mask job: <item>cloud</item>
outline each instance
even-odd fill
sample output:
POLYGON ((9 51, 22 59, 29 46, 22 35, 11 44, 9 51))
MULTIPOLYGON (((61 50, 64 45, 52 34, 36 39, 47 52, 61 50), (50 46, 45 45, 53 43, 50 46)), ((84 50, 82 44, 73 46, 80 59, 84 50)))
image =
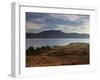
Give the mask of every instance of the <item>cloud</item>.
POLYGON ((26 21, 29 21, 37 23, 43 23, 49 25, 50 24, 54 25, 61 24, 65 24, 71 26, 76 26, 80 25, 85 21, 80 20, 80 16, 76 15, 70 15, 60 14, 46 13, 33 13, 29 12, 29 14, 27 11, 26 16, 26 21))
POLYGON ((37 31, 35 30, 39 30, 43 27, 41 26, 44 26, 44 24, 37 24, 32 22, 28 22, 27 20, 26 25, 26 32, 30 32, 29 31, 33 32, 33 30, 37 31))
POLYGON ((79 16, 75 14, 71 15, 70 13, 70 15, 62 14, 63 15, 55 14, 49 14, 52 16, 56 18, 62 18, 64 20, 76 21, 76 20, 80 19, 80 16, 79 16))
POLYGON ((88 33, 89 29, 89 15, 85 15, 71 14, 63 14, 49 13, 39 13, 27 12, 26 15, 26 23, 27 31, 32 32, 40 32, 46 30, 62 30, 64 32, 75 32, 84 33, 88 33))
POLYGON ((56 30, 60 30, 66 33, 85 33, 89 34, 89 28, 87 24, 83 26, 80 26, 76 27, 63 25, 58 25, 58 28, 57 26, 56 30), (87 29, 87 27, 88 27, 88 28, 87 29))

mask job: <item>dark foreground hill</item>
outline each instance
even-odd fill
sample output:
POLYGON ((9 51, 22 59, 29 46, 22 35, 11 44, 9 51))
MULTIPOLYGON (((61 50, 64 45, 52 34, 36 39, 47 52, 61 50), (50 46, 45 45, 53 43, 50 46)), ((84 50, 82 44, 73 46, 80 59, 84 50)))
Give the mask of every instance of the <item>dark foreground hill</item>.
POLYGON ((38 33, 26 33, 26 38, 89 38, 89 35, 88 34, 74 33, 65 33, 59 30, 47 30, 49 31, 45 31, 38 33))
POLYGON ((30 67, 43 66, 52 66, 67 65, 76 65, 89 64, 89 44, 87 43, 71 43, 71 44, 64 46, 58 46, 50 47, 48 46, 35 49, 32 47, 31 46, 28 50, 27 48, 26 55, 26 67, 30 67))

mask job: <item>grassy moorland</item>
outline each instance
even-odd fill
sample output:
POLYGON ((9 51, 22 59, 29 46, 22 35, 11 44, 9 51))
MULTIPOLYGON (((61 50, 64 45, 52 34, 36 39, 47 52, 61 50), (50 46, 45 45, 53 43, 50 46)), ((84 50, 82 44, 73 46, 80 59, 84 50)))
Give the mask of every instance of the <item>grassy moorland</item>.
POLYGON ((26 67, 30 67, 45 66, 51 66, 66 65, 74 65, 85 64, 89 64, 89 44, 87 43, 70 43, 69 45, 63 46, 52 46, 54 47, 47 46, 39 48, 34 49, 33 47, 28 48, 26 52, 26 67))

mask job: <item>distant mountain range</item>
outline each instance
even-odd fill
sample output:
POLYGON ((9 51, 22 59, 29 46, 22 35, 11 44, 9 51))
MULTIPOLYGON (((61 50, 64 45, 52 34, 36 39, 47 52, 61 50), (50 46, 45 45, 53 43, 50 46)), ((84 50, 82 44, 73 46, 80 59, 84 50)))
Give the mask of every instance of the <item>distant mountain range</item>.
POLYGON ((83 34, 79 33, 65 33, 59 30, 50 30, 46 31, 43 31, 39 33, 26 33, 26 37, 27 39, 36 38, 89 38, 89 34, 81 33, 83 34))

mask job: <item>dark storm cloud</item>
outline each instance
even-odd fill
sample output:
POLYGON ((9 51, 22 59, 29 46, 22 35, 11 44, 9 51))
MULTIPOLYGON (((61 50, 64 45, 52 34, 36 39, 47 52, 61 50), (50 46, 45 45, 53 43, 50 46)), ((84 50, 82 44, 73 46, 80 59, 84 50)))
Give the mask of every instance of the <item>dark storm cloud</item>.
MULTIPOLYGON (((77 26, 82 24, 85 22, 82 20, 80 20, 84 18, 84 19, 88 17, 83 17, 78 20, 74 21, 72 21, 68 19, 65 20, 62 18, 57 17, 59 18, 56 17, 56 18, 50 15, 49 16, 49 12, 48 14, 46 13, 37 13, 27 12, 26 15, 26 21, 30 21, 34 23, 40 23, 47 24, 47 26, 51 24, 54 25, 63 24, 71 26, 77 26)), ((58 13, 57 15, 59 16, 58 13)), ((55 14, 54 13, 54 15, 55 15, 55 14)), ((61 14, 60 13, 60 15, 61 15, 61 14)), ((63 14, 62 13, 62 15, 63 15, 63 14)))

